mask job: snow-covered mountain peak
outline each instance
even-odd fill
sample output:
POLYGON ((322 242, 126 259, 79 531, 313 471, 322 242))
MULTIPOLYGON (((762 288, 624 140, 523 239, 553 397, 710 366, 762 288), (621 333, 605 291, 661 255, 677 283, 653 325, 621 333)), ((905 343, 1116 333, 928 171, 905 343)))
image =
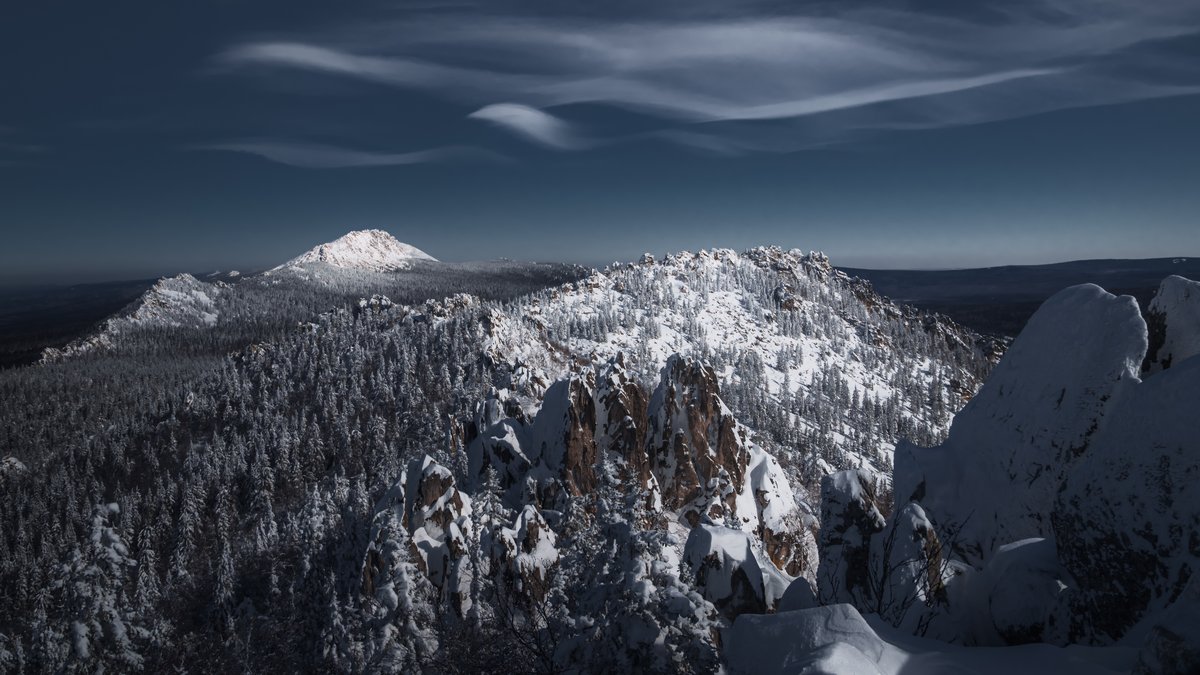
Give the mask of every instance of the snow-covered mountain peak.
POLYGON ((321 244, 275 268, 271 271, 293 268, 313 263, 322 263, 336 267, 384 272, 407 269, 413 260, 437 261, 433 257, 411 245, 401 242, 388 232, 374 229, 352 231, 331 242, 321 244))

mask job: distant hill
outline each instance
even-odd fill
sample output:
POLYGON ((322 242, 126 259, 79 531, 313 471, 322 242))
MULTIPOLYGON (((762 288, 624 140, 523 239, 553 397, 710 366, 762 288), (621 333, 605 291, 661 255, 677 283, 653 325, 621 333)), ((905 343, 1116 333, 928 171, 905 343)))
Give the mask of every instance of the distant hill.
POLYGON ((90 330, 97 324, 135 300, 155 283, 154 279, 133 280, 60 286, 36 286, 0 287, 0 369, 35 362, 44 348, 62 346, 90 330))
POLYGON ((944 314, 977 331, 998 335, 1015 336, 1042 302, 1063 288, 1084 283, 1095 283, 1114 293, 1133 295, 1144 308, 1164 277, 1174 274, 1200 280, 1200 256, 1133 260, 1121 259, 1087 260, 1041 265, 1016 265, 985 268, 950 270, 876 270, 856 268, 840 268, 847 273, 869 281, 879 293, 897 301, 944 314))

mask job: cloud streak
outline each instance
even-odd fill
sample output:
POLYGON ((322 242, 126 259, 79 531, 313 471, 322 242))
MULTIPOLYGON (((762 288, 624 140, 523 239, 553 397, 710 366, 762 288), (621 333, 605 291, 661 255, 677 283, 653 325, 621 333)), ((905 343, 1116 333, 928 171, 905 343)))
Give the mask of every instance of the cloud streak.
POLYGON ((1191 93, 1200 85, 1200 67, 1177 68, 1167 76, 1144 70, 1135 76, 1127 67, 1140 47, 1200 32, 1200 9, 1172 0, 1146 5, 1105 0, 1041 0, 1035 3, 1015 3, 985 18, 944 16, 876 9, 833 10, 822 15, 765 15, 752 8, 714 18, 674 17, 560 17, 531 19, 499 15, 459 14, 348 26, 330 34, 237 44, 216 55, 215 62, 229 70, 268 72, 284 69, 350 79, 425 92, 478 108, 471 116, 550 149, 579 150, 605 143, 576 134, 567 116, 549 110, 579 104, 607 106, 658 120, 661 138, 725 138, 731 148, 793 149, 873 130, 937 127, 1017 117, 1061 109, 1191 93), (745 131, 743 123, 774 123, 772 128, 745 131), (698 137, 690 129, 706 125, 698 137))
POLYGON ((452 146, 402 153, 389 153, 358 150, 329 145, 290 141, 266 140, 241 140, 188 146, 192 150, 220 151, 250 154, 277 163, 299 168, 314 169, 327 169, 398 166, 457 160, 495 160, 501 158, 497 154, 477 148, 452 146))
POLYGON ((579 137, 566 122, 541 110, 524 105, 512 103, 499 103, 486 106, 470 114, 469 118, 485 121, 540 145, 559 150, 574 150, 586 148, 592 144, 579 137))

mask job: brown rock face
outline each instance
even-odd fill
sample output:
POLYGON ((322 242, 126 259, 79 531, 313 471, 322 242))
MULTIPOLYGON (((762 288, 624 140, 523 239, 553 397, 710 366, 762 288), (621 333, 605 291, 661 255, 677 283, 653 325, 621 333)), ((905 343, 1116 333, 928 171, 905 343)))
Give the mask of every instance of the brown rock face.
POLYGON ((803 532, 787 531, 776 532, 765 526, 761 528, 760 535, 766 552, 775 566, 792 576, 801 576, 803 572, 811 566, 812 561, 808 560, 805 552, 803 532))
POLYGON ((596 444, 596 403, 593 395, 595 375, 590 369, 581 378, 572 378, 567 388, 566 414, 561 435, 563 451, 561 470, 561 477, 569 494, 580 495, 592 492, 596 486, 597 449, 596 444))
POLYGON ((599 452, 612 454, 618 461, 620 480, 647 488, 651 488, 651 474, 650 465, 645 449, 647 426, 647 398, 642 388, 630 378, 624 367, 624 357, 619 353, 615 360, 601 371, 597 379, 594 397, 597 412, 596 441, 599 452))
POLYGON ((715 373, 709 366, 674 355, 664 368, 660 383, 651 400, 649 417, 650 433, 647 442, 647 454, 654 474, 662 491, 663 507, 679 510, 691 521, 698 521, 701 513, 718 520, 725 514, 737 515, 735 494, 743 482, 749 457, 746 447, 745 429, 741 428, 719 397, 719 387, 715 373))

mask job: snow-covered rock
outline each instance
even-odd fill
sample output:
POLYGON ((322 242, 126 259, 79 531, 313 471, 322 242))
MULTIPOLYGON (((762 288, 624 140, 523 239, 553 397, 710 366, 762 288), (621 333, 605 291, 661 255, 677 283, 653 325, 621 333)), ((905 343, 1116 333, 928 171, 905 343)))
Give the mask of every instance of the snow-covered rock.
POLYGON ((404 528, 414 564, 428 579, 435 589, 459 611, 468 609, 470 578, 466 563, 468 543, 471 539, 471 498, 457 488, 452 473, 427 455, 411 462, 400 478, 385 494, 376 507, 375 526, 372 531, 370 547, 362 575, 368 593, 374 592, 380 578, 387 575, 384 551, 388 543, 384 538, 395 535, 387 530, 397 525, 404 528))
POLYGON ((904 626, 917 631, 919 625, 947 604, 947 584, 954 580, 954 571, 946 556, 942 543, 934 526, 918 503, 909 502, 896 510, 883 531, 871 538, 871 568, 874 572, 872 585, 867 589, 869 602, 873 601, 877 612, 894 626, 904 626))
POLYGON ((779 601, 776 608, 778 612, 786 612, 813 608, 819 606, 815 591, 811 583, 806 578, 797 578, 789 585, 779 601))
MULTIPOLYGON (((1139 628, 1168 610, 1195 580, 1200 561, 1200 444, 1195 418, 1200 393, 1200 357, 1187 355, 1200 330, 1190 319, 1192 282, 1168 278, 1153 305, 1163 322, 1170 358, 1140 377, 1148 343, 1147 328, 1132 297, 1116 297, 1093 285, 1075 286, 1054 296, 1039 309, 978 394, 956 418, 946 443, 930 450, 909 448, 898 451, 894 482, 897 498, 913 500, 923 514, 921 530, 937 529, 954 572, 943 576, 958 640, 979 644, 1036 642, 1106 644, 1137 636, 1139 628)), ((833 540, 821 558, 848 567, 844 544, 833 540)), ((844 529, 835 509, 827 516, 822 541, 844 529)), ((867 576, 897 569, 895 561, 871 560, 867 576)), ((893 515, 891 527, 917 513, 906 506, 893 515)), ((849 593, 847 598, 862 607, 874 600, 849 593)), ((853 495, 853 485, 841 485, 834 495, 853 495)))
POLYGON ((1149 348, 1144 366, 1145 371, 1151 373, 1166 369, 1200 352, 1200 283, 1177 275, 1173 275, 1164 279, 1147 309, 1146 316, 1149 329, 1149 348))
POLYGON ((999 547, 984 569, 970 578, 963 592, 953 596, 953 602, 966 603, 968 611, 962 613, 975 623, 969 642, 975 644, 1019 644, 1035 642, 1065 643, 1067 625, 1065 611, 1069 577, 1058 561, 1053 540, 1034 538, 1015 542, 999 547))
POLYGON ((1051 534, 1050 516, 1060 484, 1072 464, 1086 451, 1094 433, 1124 388, 1137 382, 1147 343, 1146 327, 1133 297, 1117 297, 1092 284, 1069 288, 1048 299, 1033 316, 977 394, 955 418, 947 439, 940 447, 925 449, 906 444, 897 449, 895 464, 895 491, 898 501, 918 500, 943 531, 953 531, 956 551, 972 564, 980 564, 1001 544, 1051 534))
POLYGON ((516 589, 539 601, 544 597, 550 571, 559 559, 556 536, 538 509, 532 505, 526 505, 520 512, 511 528, 500 528, 498 540, 502 558, 509 579, 516 589))
POLYGON ((744 531, 714 525, 700 524, 691 530, 684 549, 684 561, 693 575, 694 582, 706 598, 725 615, 732 618, 745 613, 763 613, 768 607, 763 572, 754 553, 754 544, 744 531))
POLYGON ((871 548, 872 537, 883 530, 885 521, 877 502, 876 486, 872 474, 861 470, 846 470, 829 475, 822 480, 821 501, 821 529, 819 535, 820 556, 817 577, 817 596, 823 603, 850 602, 867 605, 874 594, 872 587, 871 548))
POLYGON ((457 489, 454 478, 449 470, 426 456, 421 460, 416 460, 410 464, 405 474, 405 520, 412 538, 413 545, 420 554, 419 562, 433 585, 461 606, 467 591, 469 579, 463 569, 471 524, 471 501, 468 495, 457 489))
POLYGON ((0 482, 17 478, 27 472, 28 470, 25 464, 15 457, 11 456, 5 456, 0 461, 0 482))
POLYGON ((1122 392, 1098 427, 1086 453, 1069 474, 1058 496, 1053 516, 1054 534, 1060 560, 1077 582, 1071 591, 1072 637, 1077 640, 1104 642, 1118 639, 1146 614, 1157 611, 1178 596, 1200 569, 1200 436, 1197 425, 1197 403, 1200 399, 1200 358, 1192 357, 1154 375, 1122 392))
POLYGON ((333 241, 319 245, 271 270, 275 272, 282 270, 298 268, 315 263, 320 263, 340 268, 385 272, 408 269, 414 260, 436 261, 436 259, 417 248, 399 241, 389 233, 380 229, 352 231, 333 241))
MULTIPOLYGON (((725 398, 743 422, 763 433, 768 418, 811 440, 803 444, 806 456, 794 458, 816 480, 822 467, 869 466, 882 473, 888 468, 895 439, 889 434, 860 435, 854 432, 867 418, 894 415, 903 435, 939 439, 954 412, 971 396, 991 364, 980 337, 939 317, 932 317, 895 304, 872 292, 870 285, 832 268, 824 255, 758 247, 741 253, 726 249, 680 253, 609 268, 585 279, 521 299, 490 318, 488 356, 495 362, 517 364, 559 379, 583 363, 598 363, 624 353, 630 377, 653 388, 672 354, 713 363, 717 382, 724 388, 752 383, 760 406, 725 398), (828 416, 814 414, 816 407, 831 412, 828 416)), ((800 454, 795 441, 768 448, 778 457, 781 449, 800 454)), ((795 483, 802 471, 790 475, 795 483)))
POLYGON ((1188 587, 1171 608, 1161 614, 1149 627, 1148 632, 1138 656, 1137 664, 1133 671, 1133 675, 1186 675, 1200 672, 1200 577, 1194 577, 1188 587))
POLYGON ((1071 645, 1064 648, 1043 644, 1035 644, 1005 647, 968 647, 907 635, 872 618, 865 618, 850 605, 839 604, 798 611, 741 616, 727 632, 725 654, 730 671, 735 674, 778 675, 1013 675, 1129 675, 1138 656, 1138 648, 1125 646, 1101 648, 1071 645))

